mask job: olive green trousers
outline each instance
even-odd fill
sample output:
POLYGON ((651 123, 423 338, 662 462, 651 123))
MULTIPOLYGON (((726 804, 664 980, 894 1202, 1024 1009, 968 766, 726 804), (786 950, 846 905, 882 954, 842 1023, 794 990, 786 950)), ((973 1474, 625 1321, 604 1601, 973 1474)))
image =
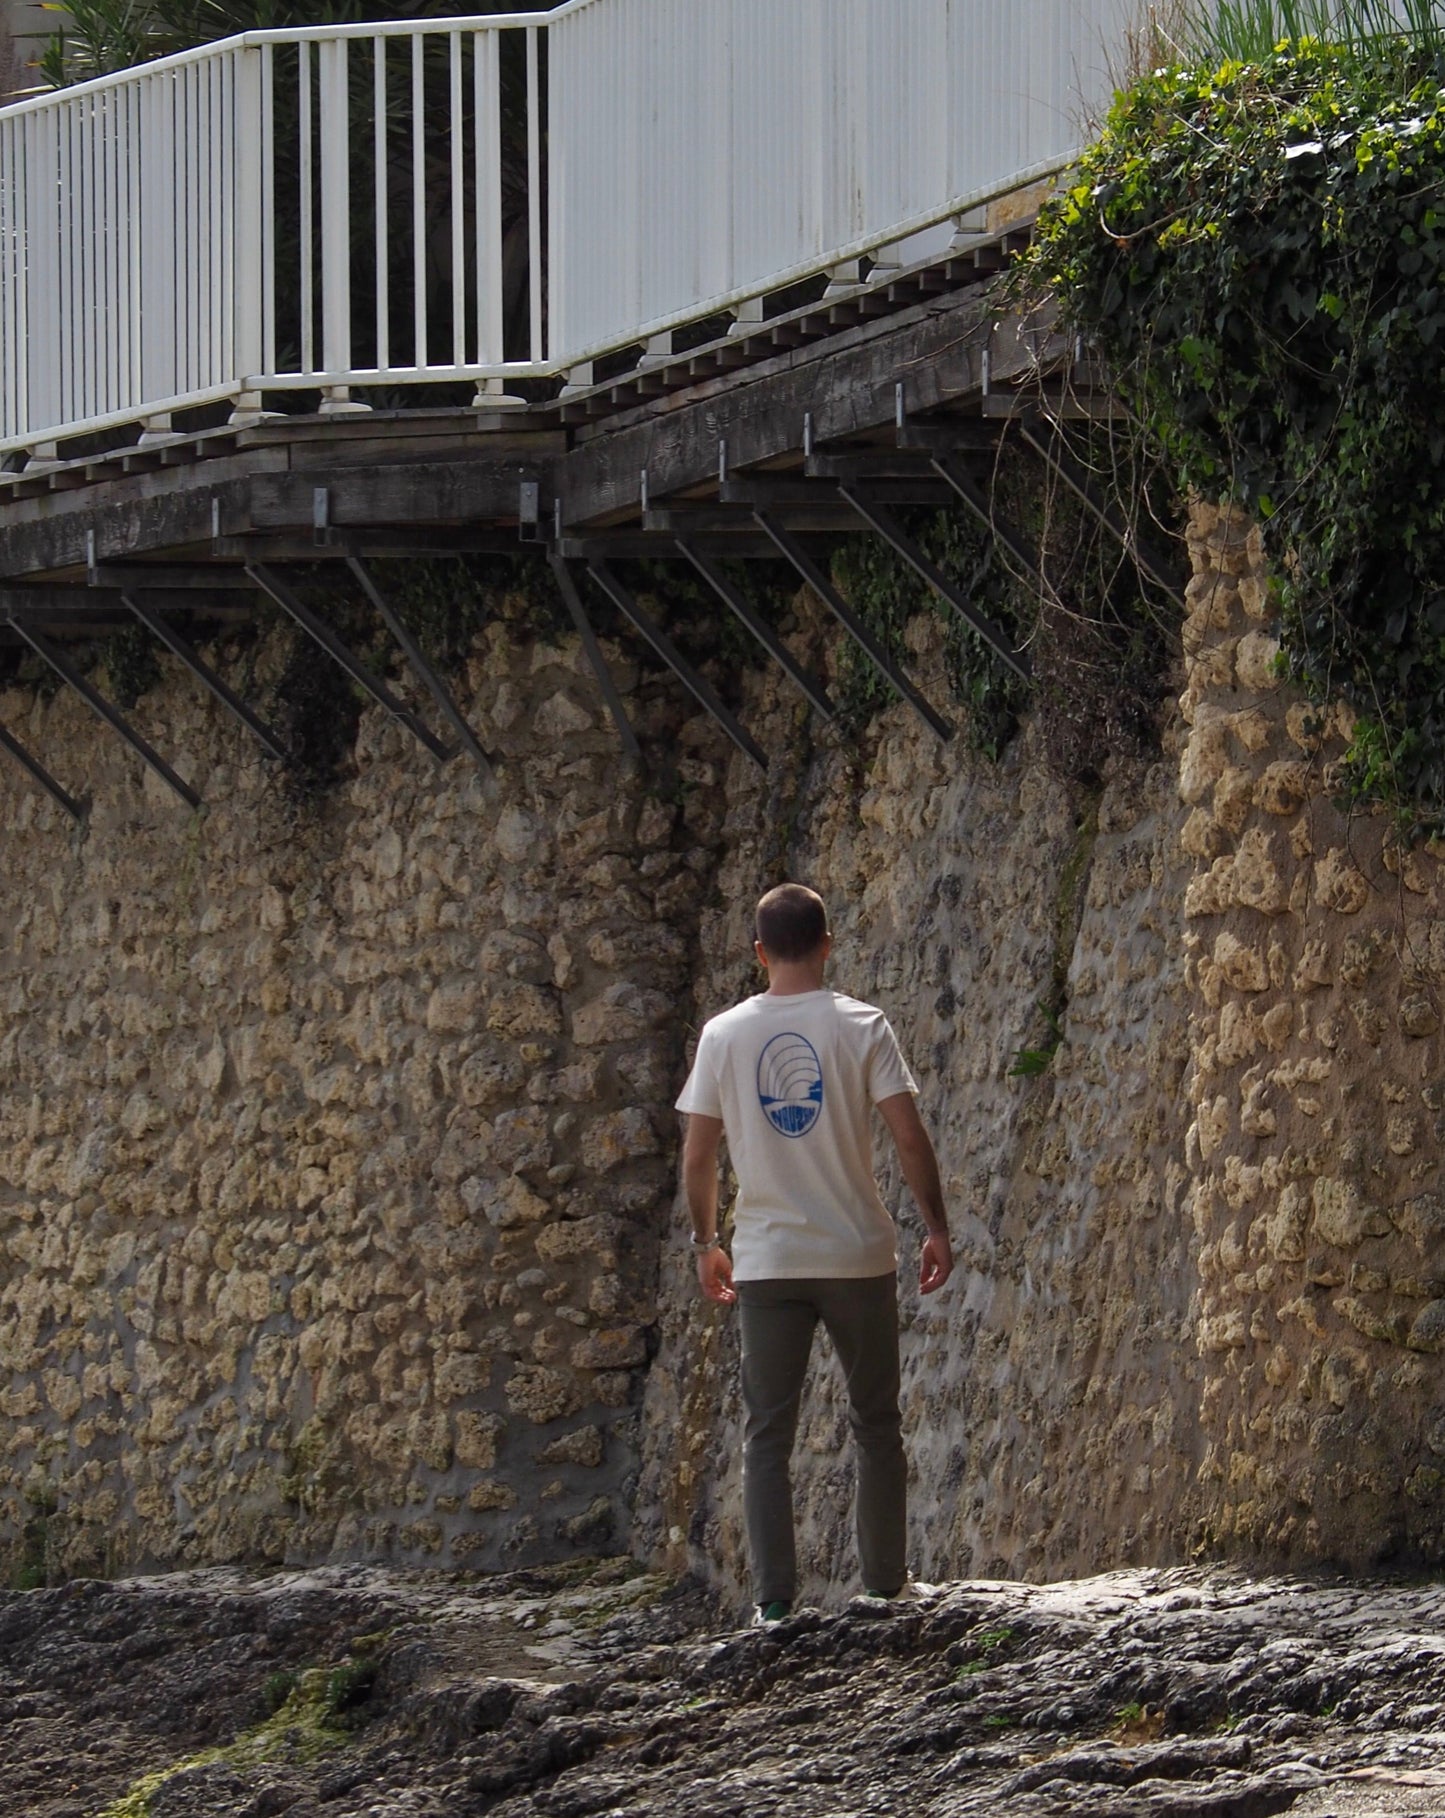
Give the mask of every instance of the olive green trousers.
POLYGON ((796 1598, 797 1573, 790 1461, 815 1330, 820 1322, 830 1336, 845 1378, 857 1458, 855 1517, 858 1552, 864 1588, 892 1596, 906 1581, 906 1463, 900 1430, 898 1321, 896 1274, 863 1278, 739 1280, 744 1420, 744 1510, 754 1595, 759 1605, 796 1598))

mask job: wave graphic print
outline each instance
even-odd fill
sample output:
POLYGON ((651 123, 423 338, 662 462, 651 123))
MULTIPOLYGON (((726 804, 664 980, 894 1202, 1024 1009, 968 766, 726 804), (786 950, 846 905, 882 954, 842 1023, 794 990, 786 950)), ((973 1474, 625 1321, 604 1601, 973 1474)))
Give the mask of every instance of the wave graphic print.
POLYGON ((810 1042, 800 1034, 789 1032, 773 1036, 763 1048, 757 1067, 757 1088, 760 1103, 773 1128, 790 1139, 804 1136, 817 1122, 822 1110, 823 1078, 818 1055, 810 1042))

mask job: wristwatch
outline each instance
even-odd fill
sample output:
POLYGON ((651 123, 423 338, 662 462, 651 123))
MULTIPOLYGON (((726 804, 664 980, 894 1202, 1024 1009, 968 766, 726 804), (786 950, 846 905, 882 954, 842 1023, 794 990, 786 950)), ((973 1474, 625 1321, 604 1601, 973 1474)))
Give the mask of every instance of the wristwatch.
POLYGON ((691 1247, 698 1253, 704 1253, 720 1246, 721 1241, 719 1236, 715 1235, 705 1240, 701 1239, 695 1234, 691 1234, 691 1247))

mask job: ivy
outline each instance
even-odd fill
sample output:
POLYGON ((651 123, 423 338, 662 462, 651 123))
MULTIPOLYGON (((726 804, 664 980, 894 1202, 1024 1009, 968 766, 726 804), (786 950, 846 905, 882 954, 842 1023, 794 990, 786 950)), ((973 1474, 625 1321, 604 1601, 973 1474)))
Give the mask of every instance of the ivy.
POLYGON ((1028 276, 1101 352, 1126 403, 1176 486, 1239 502, 1263 524, 1276 561, 1286 670, 1318 700, 1342 693, 1359 714, 1346 780, 1358 796, 1407 803, 1419 831, 1445 823, 1445 272, 1445 64, 1429 42, 1383 37, 1349 45, 1287 40, 1256 61, 1157 69, 1119 95, 1073 186, 1045 211, 1027 263, 1028 276))

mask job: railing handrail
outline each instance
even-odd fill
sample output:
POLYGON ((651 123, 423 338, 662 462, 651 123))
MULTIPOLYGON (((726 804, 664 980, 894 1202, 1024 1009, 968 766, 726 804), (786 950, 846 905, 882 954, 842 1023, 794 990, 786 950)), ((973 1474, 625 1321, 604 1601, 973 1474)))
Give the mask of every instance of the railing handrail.
POLYGON ((164 74, 222 54, 265 46, 427 35, 543 28, 561 18, 599 4, 602 0, 567 0, 546 11, 459 16, 439 15, 408 20, 340 23, 316 26, 253 29, 35 95, 0 107, 0 120, 115 88, 143 77, 164 74))

